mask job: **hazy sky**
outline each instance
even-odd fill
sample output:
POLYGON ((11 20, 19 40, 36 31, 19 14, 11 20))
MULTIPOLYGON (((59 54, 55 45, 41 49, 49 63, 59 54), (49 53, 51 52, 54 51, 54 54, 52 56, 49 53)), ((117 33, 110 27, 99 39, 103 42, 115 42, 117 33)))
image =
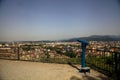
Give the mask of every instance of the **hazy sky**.
POLYGON ((69 38, 86 36, 95 35, 120 35, 120 0, 0 0, 0 41, 16 41, 23 40, 56 40, 69 38))

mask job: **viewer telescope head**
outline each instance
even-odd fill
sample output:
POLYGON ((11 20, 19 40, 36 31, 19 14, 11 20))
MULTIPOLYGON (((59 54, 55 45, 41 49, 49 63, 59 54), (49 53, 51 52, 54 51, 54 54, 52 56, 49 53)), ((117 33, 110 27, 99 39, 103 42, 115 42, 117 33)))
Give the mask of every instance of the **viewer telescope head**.
POLYGON ((77 41, 83 44, 88 45, 90 43, 88 41, 80 39, 77 40, 77 41))

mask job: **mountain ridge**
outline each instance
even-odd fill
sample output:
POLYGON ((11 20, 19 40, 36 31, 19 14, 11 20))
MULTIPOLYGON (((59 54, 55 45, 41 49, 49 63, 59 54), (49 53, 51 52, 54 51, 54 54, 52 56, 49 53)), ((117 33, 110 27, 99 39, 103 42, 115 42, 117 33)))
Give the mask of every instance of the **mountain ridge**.
POLYGON ((65 40, 61 40, 64 41, 71 41, 69 42, 73 41, 71 42, 75 41, 80 38, 88 41, 120 41, 120 35, 93 35, 86 37, 82 37, 72 38, 65 40))

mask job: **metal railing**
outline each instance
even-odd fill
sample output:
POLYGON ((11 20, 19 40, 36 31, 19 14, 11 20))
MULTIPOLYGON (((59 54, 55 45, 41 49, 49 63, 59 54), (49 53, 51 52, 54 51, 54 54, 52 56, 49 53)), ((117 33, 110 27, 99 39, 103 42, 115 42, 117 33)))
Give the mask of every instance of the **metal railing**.
MULTIPOLYGON (((86 62, 87 62, 87 66, 89 66, 94 69, 96 69, 96 70, 101 72, 109 76, 110 76, 116 80, 120 80, 119 73, 120 75, 120 52, 118 52, 112 51, 114 52, 107 50, 97 50, 95 51, 99 54, 95 54, 87 53, 86 62)), ((91 50, 93 49, 88 49, 91 50)))

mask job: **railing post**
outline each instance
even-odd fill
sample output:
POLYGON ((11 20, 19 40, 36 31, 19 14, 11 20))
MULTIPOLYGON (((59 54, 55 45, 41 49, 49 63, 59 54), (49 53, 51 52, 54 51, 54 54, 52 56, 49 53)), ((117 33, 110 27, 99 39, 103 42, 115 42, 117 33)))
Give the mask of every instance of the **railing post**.
POLYGON ((116 51, 114 56, 115 64, 115 76, 116 74, 115 78, 116 76, 116 80, 119 80, 119 76, 118 71, 119 73, 118 69, 119 71, 118 66, 118 56, 116 55, 118 55, 116 51))
POLYGON ((115 73, 117 73, 117 69, 118 63, 117 58, 117 54, 116 51, 114 56, 115 62, 115 73))
POLYGON ((16 48, 18 49, 18 51, 17 54, 18 52, 17 58, 18 56, 18 60, 20 60, 20 47, 16 48))

